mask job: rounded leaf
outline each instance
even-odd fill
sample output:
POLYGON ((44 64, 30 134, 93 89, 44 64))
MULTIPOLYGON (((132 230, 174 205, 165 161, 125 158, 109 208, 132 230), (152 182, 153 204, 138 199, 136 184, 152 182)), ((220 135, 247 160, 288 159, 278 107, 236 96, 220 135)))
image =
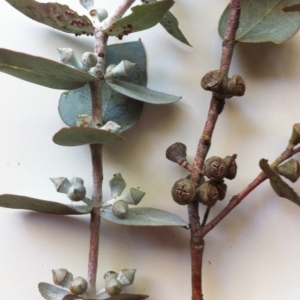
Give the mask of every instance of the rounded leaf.
MULTIPOLYGON (((134 125, 138 121, 142 111, 143 103, 136 101, 113 90, 105 83, 103 86, 102 96, 103 106, 102 112, 103 122, 113 121, 121 126, 121 131, 128 129, 134 125)), ((121 77, 122 80, 131 82, 145 86, 147 81, 146 68, 146 60, 144 48, 141 41, 127 43, 108 46, 105 61, 105 68, 113 64, 117 64, 124 59, 136 64, 136 66, 128 76, 121 77)), ((91 103, 91 96, 89 86, 87 85, 79 89, 65 92, 61 95, 58 108, 60 116, 65 123, 70 126, 76 126, 76 116, 86 114, 90 115, 92 110, 91 103)))

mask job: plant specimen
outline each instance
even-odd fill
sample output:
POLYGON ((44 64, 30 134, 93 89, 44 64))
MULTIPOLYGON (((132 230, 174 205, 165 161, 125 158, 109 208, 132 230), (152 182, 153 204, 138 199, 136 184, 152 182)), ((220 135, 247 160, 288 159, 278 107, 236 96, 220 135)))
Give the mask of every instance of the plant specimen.
MULTIPOLYGON (((103 144, 111 140, 111 145, 107 145, 107 153, 103 163, 105 168, 105 160, 112 164, 110 172, 103 172, 108 174, 104 180, 106 187, 103 187, 105 203, 101 204, 94 199, 100 199, 100 195, 95 195, 101 191, 99 185, 101 181, 101 176, 94 171, 94 188, 85 176, 80 173, 90 174, 83 168, 90 168, 86 163, 88 154, 86 150, 81 150, 82 152, 77 153, 75 162, 72 166, 72 171, 66 171, 67 175, 61 174, 57 175, 66 177, 59 177, 51 171, 51 176, 57 191, 62 192, 62 196, 67 196, 64 203, 54 205, 52 200, 49 204, 54 213, 60 212, 69 213, 89 213, 92 205, 97 209, 101 206, 102 212, 102 218, 123 224, 133 219, 128 214, 135 212, 135 208, 128 208, 128 200, 132 204, 137 204, 143 196, 145 191, 148 198, 149 191, 144 188, 143 182, 134 182, 138 179, 148 180, 147 185, 155 191, 150 192, 150 198, 156 198, 158 205, 154 205, 154 201, 148 200, 147 206, 161 208, 166 207, 174 207, 173 212, 182 217, 182 219, 187 219, 182 206, 176 206, 170 201, 171 197, 170 189, 173 185, 172 193, 174 200, 180 204, 187 204, 189 208, 189 214, 190 232, 192 232, 192 238, 193 274, 192 278, 193 284, 193 299, 201 299, 202 290, 197 286, 200 281, 199 267, 203 262, 207 263, 206 269, 210 266, 207 260, 201 261, 199 258, 201 257, 203 248, 203 236, 207 233, 234 207, 244 198, 240 196, 232 197, 243 190, 243 182, 235 185, 235 181, 228 181, 228 179, 234 179, 236 171, 236 165, 238 165, 237 177, 241 176, 241 161, 248 160, 248 153, 241 154, 236 143, 234 148, 230 141, 237 130, 232 122, 230 126, 222 127, 223 135, 216 135, 218 139, 212 143, 208 158, 206 157, 208 149, 210 145, 210 139, 213 131, 214 123, 224 104, 224 97, 229 99, 222 115, 226 114, 227 105, 228 106, 233 118, 233 107, 241 107, 246 100, 241 105, 235 96, 242 96, 245 86, 244 80, 239 75, 235 76, 228 76, 230 61, 226 55, 226 50, 230 57, 232 53, 229 45, 234 45, 234 34, 238 24, 236 21, 235 26, 229 25, 231 36, 225 38, 223 57, 220 70, 209 72, 203 77, 207 70, 201 67, 201 72, 191 76, 190 71, 184 71, 184 67, 181 63, 174 59, 172 69, 164 70, 156 61, 153 65, 156 67, 153 82, 155 83, 159 82, 161 74, 176 74, 179 78, 175 77, 178 81, 183 80, 186 86, 189 86, 190 82, 196 80, 199 87, 199 80, 202 84, 202 87, 212 92, 213 97, 208 120, 206 124, 205 129, 199 144, 195 161, 192 164, 191 151, 192 148, 197 148, 197 140, 201 133, 200 126, 205 123, 205 112, 200 125, 199 120, 192 126, 188 126, 184 135, 179 135, 172 139, 168 136, 163 139, 163 143, 157 143, 153 136, 159 134, 163 134, 164 122, 168 116, 171 120, 175 110, 185 107, 185 88, 180 91, 174 85, 167 91, 171 94, 178 94, 183 96, 182 104, 179 102, 171 106, 159 108, 145 105, 147 109, 144 116, 138 124, 127 132, 122 133, 123 129, 127 129, 136 123, 141 113, 141 108, 135 99, 133 103, 132 114, 127 119, 123 119, 125 108, 121 108, 122 118, 115 107, 107 111, 104 123, 99 114, 100 107, 96 104, 92 105, 88 102, 88 96, 89 86, 80 88, 81 84, 78 80, 85 83, 90 81, 90 87, 93 94, 100 95, 92 91, 99 90, 98 81, 92 78, 104 76, 106 84, 104 88, 105 97, 110 99, 120 94, 130 98, 141 96, 140 90, 147 95, 147 100, 143 99, 138 99, 138 101, 154 102, 154 99, 165 99, 160 103, 176 102, 180 97, 170 96, 163 94, 155 94, 160 97, 151 98, 152 92, 146 93, 150 90, 144 89, 146 83, 144 69, 145 60, 138 57, 137 53, 141 53, 140 48, 135 52, 126 49, 126 43, 115 46, 108 47, 106 55, 102 49, 102 43, 97 44, 96 38, 96 54, 98 55, 97 62, 101 64, 101 58, 105 57, 108 68, 105 74, 101 74, 97 68, 93 64, 94 57, 91 53, 87 53, 82 60, 84 63, 86 59, 91 60, 91 65, 87 66, 89 72, 82 66, 80 61, 74 60, 75 69, 71 69, 60 64, 56 63, 54 69, 59 74, 63 74, 63 77, 56 78, 52 74, 45 74, 56 82, 46 83, 50 85, 56 84, 61 89, 70 90, 61 94, 59 108, 60 115, 62 119, 72 129, 64 129, 59 131, 54 137, 54 142, 61 145, 74 146, 95 143, 95 139, 99 139, 98 143, 103 144), (147 144, 147 149, 144 145, 144 141, 149 139, 155 147, 161 148, 161 158, 151 159, 152 151, 149 150, 151 143, 147 144), (169 163, 164 161, 163 155, 167 147, 167 157, 183 166, 186 170, 175 169, 175 166, 170 167, 169 163), (123 194, 124 182, 122 175, 126 181, 129 176, 131 185, 137 187, 126 190, 123 194), (125 53, 131 53, 132 57, 128 58, 124 57, 115 62, 112 58, 117 56, 116 52, 123 56, 130 55, 125 53), (117 139, 122 140, 123 134, 130 144, 129 146, 123 146, 122 141, 118 142, 112 140, 117 139), (133 69, 129 76, 129 81, 120 76, 124 76, 128 69, 133 69), (141 166, 135 166, 141 162, 146 160, 148 169, 141 166), (165 181, 159 190, 156 187, 156 181, 165 181), (200 212, 201 222, 199 222, 197 214, 198 206, 200 207, 200 212), (134 161, 136 153, 140 153, 138 157, 138 163, 134 161), (111 119, 115 120, 115 123, 106 123, 111 119), (110 187, 109 187, 107 178, 113 178, 110 182, 110 187), (68 81, 69 86, 65 86, 65 81, 68 81), (223 146, 229 141, 230 146, 223 146), (226 184, 228 184, 228 191, 226 194, 226 184), (189 77, 189 81, 185 81, 185 77, 189 77), (133 174, 131 167, 135 165, 133 174), (206 181, 203 180, 202 175, 205 175, 206 181), (85 204, 77 204, 83 200, 85 204), (186 177, 190 172, 193 176, 186 177), (141 133, 145 128, 147 129, 145 133, 141 133), (130 58, 137 60, 130 62, 130 58), (108 89, 107 85, 111 88, 114 92, 108 89), (131 153, 134 158, 129 158, 131 153), (119 63, 125 58, 125 62, 119 63), (80 69, 80 71, 76 71, 76 67, 80 69), (221 203, 216 200, 224 200, 221 203), (129 90, 131 94, 126 94, 129 90), (232 188, 235 192, 230 192, 232 188), (132 83, 136 84, 139 86, 132 85, 132 83), (79 112, 76 110, 79 106, 79 112), (146 124, 149 122, 152 126, 146 124), (155 176, 158 179, 154 181, 155 176), (138 147, 141 149, 137 152, 138 147), (69 77, 71 73, 73 77, 69 77), (117 162, 113 161, 117 158, 117 162), (140 184, 141 188, 137 188, 140 184), (90 197, 91 193, 94 197, 90 197), (224 179, 227 180, 225 184, 224 179)), ((131 228, 123 229, 126 226, 116 227, 120 225, 102 225, 107 227, 104 228, 104 235, 106 240, 111 239, 106 255, 102 256, 101 250, 106 247, 106 243, 101 244, 99 252, 101 263, 108 258, 111 266, 105 269, 105 262, 103 267, 100 267, 103 272, 113 269, 118 272, 124 268, 137 268, 139 273, 141 267, 144 280, 135 288, 136 281, 132 287, 135 291, 131 294, 140 294, 142 285, 148 294, 146 279, 150 270, 144 270, 142 261, 147 261, 148 257, 155 258, 157 265, 152 266, 159 274, 159 285, 157 287, 156 276, 153 276, 153 284, 157 289, 168 286, 169 288, 174 279, 181 283, 171 287, 176 290, 175 294, 178 298, 181 290, 186 291, 184 296, 189 298, 189 284, 185 277, 183 280, 180 274, 176 274, 181 279, 176 279, 175 274, 167 272, 160 264, 164 263, 159 261, 160 253, 163 252, 162 244, 167 248, 168 256, 174 249, 175 244, 179 249, 184 242, 187 247, 188 242, 187 232, 179 228, 163 228, 161 232, 156 231, 152 228, 143 228, 144 232, 142 235, 142 229, 137 229, 131 228), (130 243, 131 238, 136 249, 139 253, 145 251, 144 259, 139 262, 138 265, 131 266, 126 264, 135 260, 129 255, 120 258, 120 252, 116 248, 121 248, 130 243), (144 236, 149 236, 152 243, 151 250, 151 255, 148 255, 147 249, 143 248, 138 239, 128 235, 131 230, 136 233, 145 244, 144 236), (155 236, 159 235, 158 240, 165 236, 169 236, 171 231, 173 237, 173 244, 169 245, 161 242, 158 250, 153 245, 155 242, 155 236), (114 236, 119 229, 127 238, 123 237, 122 241, 111 238, 110 234, 114 236), (160 277, 160 272, 164 275, 160 277)), ((285 196, 296 202, 298 198, 281 180, 279 175, 285 174, 284 168, 276 169, 276 174, 269 166, 265 160, 261 160, 260 165, 264 172, 260 176, 250 188, 243 191, 242 196, 250 191, 254 185, 269 177, 273 186, 276 185, 277 193, 282 194, 282 187, 286 192, 285 196)), ((94 294, 96 290, 94 286, 96 279, 95 262, 90 263, 89 279, 80 273, 80 279, 75 279, 81 283, 79 285, 81 289, 78 293, 69 281, 66 287, 71 291, 72 296, 66 296, 61 293, 61 297, 69 297, 76 299, 74 295, 80 293, 79 297, 84 297, 92 299, 99 297, 102 292, 101 288, 97 290, 97 296, 94 294), (84 280, 89 281, 89 288, 84 280)), ((133 8, 132 13, 136 15, 143 14, 143 10, 150 11, 149 7, 155 8, 151 14, 156 16, 159 19, 164 16, 174 2, 165 0, 160 2, 150 1, 144 1, 153 3, 133 8), (158 12, 162 14, 160 18, 158 12)), ((102 28, 98 33, 101 38, 107 38, 106 34, 108 34, 111 29, 111 33, 126 42, 126 39, 131 37, 132 27, 127 25, 126 17, 118 24, 112 27, 108 22, 106 31, 103 36, 102 28)), ((18 206, 23 209, 24 200, 32 206, 26 208, 43 211, 32 198, 25 198, 18 196, 2 196, 2 206, 18 206)), ((187 47, 183 48, 168 37, 165 43, 170 43, 172 47, 167 54, 171 56, 173 51, 182 59, 189 56, 189 51, 187 47)), ((66 36, 61 36, 61 41, 64 41, 62 46, 59 50, 61 63, 65 61, 66 57, 73 59, 73 52, 65 42, 66 36)), ((115 21, 110 14, 108 18, 101 20, 106 16, 104 10, 99 10, 100 20, 96 18, 96 12, 94 12, 94 7, 86 7, 93 17, 95 29, 97 22, 115 21)), ((102 147, 97 145, 92 145, 91 148, 93 161, 93 165, 100 169, 102 163, 98 159, 102 147)), ((63 273, 64 275, 68 274, 65 270, 66 265, 68 270, 77 275, 79 272, 74 271, 71 263, 66 261, 65 256, 63 260, 65 265, 61 265, 54 271, 54 275, 63 273)), ((240 33, 238 40, 241 42, 264 42, 269 40, 271 30, 269 29, 267 36, 260 39, 250 41, 245 39, 246 36, 242 30, 246 25, 240 27, 240 33)), ((34 80, 38 80, 45 85, 43 79, 40 69, 44 70, 49 68, 42 63, 45 61, 36 59, 38 72, 34 80)), ((224 37, 229 13, 229 9, 224 13, 220 23, 220 35, 224 37)), ((71 16, 67 23, 72 26, 81 27, 83 22, 80 17, 75 17, 76 23, 72 18, 73 10, 69 9, 67 16, 71 16)), ((290 156, 292 149, 297 142, 298 127, 294 126, 294 132, 295 134, 287 150, 283 155, 290 156)), ((141 47, 144 38, 141 32, 138 37, 132 38, 130 46, 141 47), (137 39, 142 38, 142 42, 137 39)), ((239 1, 232 1, 232 15, 238 22, 239 1)), ((296 170, 292 175, 293 182, 297 178, 298 170, 296 161, 291 161, 286 168, 296 170)), ((276 43, 284 41, 297 31, 297 25, 291 35, 287 35, 286 30, 281 34, 285 37, 280 40, 272 40, 276 43)), ((298 12, 283 12, 283 16, 293 20, 292 16, 296 18, 298 12)), ((122 7, 121 1, 116 1, 117 5, 109 4, 111 7, 112 14, 116 13, 115 7, 122 7)), ((174 217, 176 221, 171 225, 183 226, 187 225, 184 221, 174 217)), ((18 54, 14 53, 12 61, 16 64, 18 63, 18 58, 22 59, 22 54, 18 54)), ((49 190, 46 196, 40 198, 53 199, 53 190, 49 190)), ((147 211, 150 215, 149 220, 154 216, 150 213, 155 211, 155 215, 159 216, 159 212, 153 208, 147 211)), ((160 46, 160 42, 154 40, 160 37, 150 34, 152 42, 160 46)), ((12 68, 11 72, 22 73, 22 68, 19 64, 18 68, 12 68)), ((282 6, 278 7, 281 13, 283 8, 292 4, 281 1, 282 6)), ((161 57, 157 56, 154 60, 164 60, 166 52, 160 52, 161 57)), ((115 290, 119 293, 120 289, 120 285, 117 280, 113 286, 115 290)), ((272 9, 276 17, 276 23, 281 24, 276 9, 272 9)), ((143 201, 136 209, 145 216, 146 212, 141 208, 143 201)), ((63 154, 67 155, 68 151, 77 151, 72 148, 63 149, 63 154)), ((262 150, 259 158, 263 157, 269 157, 268 153, 262 150)), ((134 1, 125 1, 127 10, 132 5, 134 1)), ((214 56, 211 69, 218 69, 214 56)), ((244 10, 251 16, 250 12, 245 8, 246 4, 242 2, 242 14, 244 10)), ((173 127, 175 132, 179 133, 180 122, 173 127)), ((26 1, 8 1, 17 5, 28 2, 26 1)), ((0 54, 2 58, 13 53, 4 51, 0 54)), ((75 231, 72 234, 74 241, 73 249, 77 245, 75 231)), ((41 289, 43 296, 48 293, 42 290, 49 286, 43 284, 41 289)), ((279 29, 272 22, 273 26, 277 38, 279 29)), ((153 71, 152 67, 153 58, 150 57, 150 70, 149 75, 153 71)), ((45 117, 39 125, 38 128, 42 128, 46 122, 45 117)), ((201 98, 205 99, 208 95, 198 89, 201 94, 201 98)), ((166 216, 162 215, 157 218, 166 222, 166 216)), ((248 78, 243 73, 247 86, 247 94, 248 92, 248 78)), ((238 118, 243 119, 243 112, 238 112, 238 118)), ((28 175, 20 181, 25 185, 28 175)), ((116 280, 115 276, 119 274, 112 273, 112 281, 116 280)), ((44 220, 50 222, 50 218, 43 215, 44 220)), ((75 260, 81 260, 81 255, 77 254, 75 260)), ((68 222, 56 217, 57 222, 68 222)), ((285 133, 287 143, 289 139, 289 133, 285 133)), ((286 29, 288 27, 284 18, 285 25, 280 27, 286 29)), ((22 62, 27 62, 28 57, 24 56, 22 62)), ((59 164, 63 165, 63 160, 59 157, 59 164)), ((97 214, 92 214, 94 220, 98 218, 97 214)), ((255 1, 255 7, 259 7, 259 2, 255 1)), ((30 116, 30 122, 34 123, 34 118, 30 116)), ((35 11, 31 8, 29 8, 29 14, 35 11)), ((28 73, 22 79, 28 80, 28 73)), ((34 132, 28 133, 28 140, 34 132)), ((186 3, 187 8, 189 4, 193 7, 194 3, 186 3)), ((181 269, 176 260, 177 270, 181 269)), ((94 229, 98 227, 97 223, 91 223, 95 225, 94 229)), ((11 194, 18 194, 13 189, 11 194)), ((198 108, 194 102, 193 109, 198 108)), ((250 142, 242 140, 245 145, 250 142)), ((15 52, 20 50, 16 47, 14 47, 15 52)), ((204 110, 205 105, 201 104, 202 110, 204 110)), ((37 218, 36 215, 30 214, 33 218, 37 218)), ((263 31, 258 28, 256 28, 259 33, 263 31)), ((236 292, 236 297, 240 298, 238 292, 236 292)), ((191 38, 187 38, 193 45, 191 38)), ((21 146, 25 150, 26 144, 21 146)), ((52 155, 56 157, 54 149, 52 155)), ((247 185, 249 182, 249 177, 247 176, 247 185)), ((134 257, 136 252, 132 252, 134 253, 130 255, 134 257)), ((247 128, 251 127, 248 121, 247 128)), ((80 271, 82 272, 83 267, 79 267, 80 271)), ((291 130, 293 123, 289 124, 291 130)), ((68 242, 64 247, 69 247, 68 242)), ((95 247, 94 254, 98 251, 95 247)), ((297 20, 291 22, 297 24, 297 20)), ((48 173, 44 169, 42 173, 48 173)), ((45 201, 42 207, 45 207, 46 203, 45 201)), ((43 224, 37 220, 37 224, 43 224)), ((74 221, 73 225, 79 225, 74 221)), ((155 225, 167 225, 158 223, 155 225)), ((168 243, 172 240, 168 237, 168 243)), ((105 293, 109 295, 115 292, 105 293)), ((29 119, 27 113, 25 118, 29 119)), ((89 35, 92 32, 86 31, 89 35)), ((213 297, 211 294, 206 297, 213 297)), ((33 17, 37 19, 39 15, 33 17)), ((190 118, 185 115, 185 119, 190 118)), ((174 122, 166 124, 176 124, 174 122)), ((280 146, 276 152, 278 154, 280 146)), ((234 219, 231 223, 233 227, 234 219)), ((185 264, 187 270, 189 266, 185 264)), ((19 166, 21 169, 22 161, 19 166)), ((60 14, 55 16, 59 18, 60 14)), ((94 35, 97 36, 97 30, 94 35)), ((159 89, 166 92, 165 89, 159 89)), ((50 156, 48 160, 53 159, 50 156)), ((28 197, 34 196, 28 194, 28 197)), ((104 279, 101 284, 104 285, 104 279)), ((131 292, 130 288, 126 289, 131 292)), ((32 3, 35 1, 27 1, 32 3)), ((120 296, 112 296, 117 298, 120 296)), ((5 70, 2 66, 2 71, 5 70)), ((52 242, 55 242, 55 237, 52 242)), ((1 189, 6 192, 4 188, 1 189)), ((200 106, 199 102, 196 103, 200 106)), ((123 250, 127 253, 126 249, 123 250)))

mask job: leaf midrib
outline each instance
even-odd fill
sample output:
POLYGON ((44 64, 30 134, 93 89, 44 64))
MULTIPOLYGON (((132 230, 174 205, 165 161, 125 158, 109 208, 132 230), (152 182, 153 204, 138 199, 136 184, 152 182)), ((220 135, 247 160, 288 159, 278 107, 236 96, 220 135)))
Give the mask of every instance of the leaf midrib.
POLYGON ((270 12, 270 11, 282 1, 280 0, 279 0, 268 10, 267 10, 265 14, 255 23, 254 24, 253 26, 246 31, 245 30, 244 34, 238 37, 237 38, 237 39, 241 39, 254 28, 255 28, 257 24, 261 22, 270 12))

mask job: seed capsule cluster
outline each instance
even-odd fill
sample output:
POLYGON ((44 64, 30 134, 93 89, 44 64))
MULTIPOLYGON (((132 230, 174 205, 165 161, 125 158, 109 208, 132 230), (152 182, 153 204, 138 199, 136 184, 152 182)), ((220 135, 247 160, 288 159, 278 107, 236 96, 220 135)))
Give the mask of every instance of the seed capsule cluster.
POLYGON ((175 202, 181 205, 186 205, 194 201, 197 201, 207 206, 211 207, 215 205, 218 200, 223 200, 225 197, 227 189, 227 186, 224 181, 225 178, 231 180, 235 178, 237 171, 237 165, 235 161, 236 155, 231 156, 226 156, 223 160, 223 158, 217 156, 213 156, 209 158, 205 161, 204 168, 204 174, 208 179, 206 182, 203 176, 202 182, 198 184, 193 183, 189 178, 184 178, 176 181, 172 188, 172 196, 175 202))

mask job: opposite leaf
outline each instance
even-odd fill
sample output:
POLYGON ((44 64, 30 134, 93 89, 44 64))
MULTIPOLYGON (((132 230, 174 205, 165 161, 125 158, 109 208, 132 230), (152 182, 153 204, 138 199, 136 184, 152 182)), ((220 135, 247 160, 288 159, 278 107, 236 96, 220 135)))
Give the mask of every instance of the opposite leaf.
POLYGON ((71 33, 78 35, 85 34, 89 35, 93 35, 94 29, 91 22, 87 16, 79 16, 76 12, 72 10, 66 5, 55 3, 40 3, 33 0, 5 0, 12 6, 28 17, 36 21, 44 24, 64 32, 71 33))
POLYGON ((20 79, 55 89, 76 89, 83 86, 87 83, 95 80, 97 78, 88 73, 80 71, 57 62, 40 57, 30 55, 5 49, 0 49, 0 71, 16 77, 20 79))
POLYGON ((178 101, 182 98, 181 97, 163 93, 152 90, 145 87, 141 86, 131 83, 115 79, 111 79, 106 81, 109 86, 113 89, 119 93, 140 101, 141 101, 154 104, 168 104, 173 103, 178 101))
MULTIPOLYGON (((191 46, 179 28, 179 24, 175 16, 169 11, 163 16, 163 17, 160 21, 160 23, 169 34, 171 35, 176 39, 185 44, 191 46)), ((156 0, 140 0, 144 3, 152 3, 158 1, 156 0)))
POLYGON ((132 13, 124 18, 120 19, 111 25, 111 26, 104 30, 105 33, 112 36, 117 36, 120 40, 125 35, 135 32, 145 30, 154 26, 158 23, 172 6, 175 2, 172 0, 164 0, 162 1, 140 5, 132 7, 132 13))
POLYGON ((53 142, 59 145, 64 146, 78 146, 92 144, 106 144, 106 143, 118 140, 123 140, 125 139, 118 135, 105 130, 98 129, 94 128, 74 127, 64 128, 57 132, 53 137, 53 142))
MULTIPOLYGON (((254 43, 263 42, 272 42, 279 44, 290 38, 297 33, 300 27, 300 16, 299 12, 284 12, 284 8, 300 4, 300 0, 270 0, 266 1, 258 0, 241 0, 241 14, 239 27, 236 36, 236 41, 243 42, 250 42, 254 43)), ((224 37, 229 17, 229 5, 222 15, 219 24, 219 33, 222 38, 224 37)))
POLYGON ((300 206, 300 198, 289 185, 282 180, 279 174, 270 167, 265 159, 261 159, 259 163, 259 164, 261 168, 269 179, 272 187, 276 194, 280 197, 285 198, 291 201, 300 206))
POLYGON ((84 205, 79 206, 75 207, 76 206, 70 206, 62 204, 56 202, 41 200, 33 198, 23 196, 8 194, 0 195, 0 207, 15 209, 22 209, 34 211, 44 213, 50 214, 65 215, 76 215, 87 214, 91 212, 91 207, 84 205))
POLYGON ((188 228, 188 223, 187 223, 179 217, 173 214, 160 210, 152 208, 130 208, 129 212, 124 219, 117 218, 112 212, 111 210, 102 210, 101 213, 102 218, 108 221, 119 224, 123 225, 134 226, 177 226, 181 227, 188 228))

